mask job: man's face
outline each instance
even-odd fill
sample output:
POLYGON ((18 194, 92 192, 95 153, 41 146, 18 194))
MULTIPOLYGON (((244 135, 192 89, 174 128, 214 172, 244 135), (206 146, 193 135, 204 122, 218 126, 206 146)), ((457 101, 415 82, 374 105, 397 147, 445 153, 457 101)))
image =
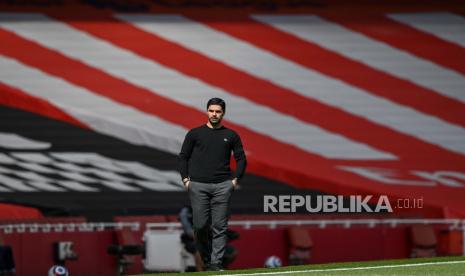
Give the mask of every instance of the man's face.
POLYGON ((220 124, 221 121, 224 115, 224 113, 221 106, 219 105, 210 105, 207 110, 208 118, 210 123, 215 126, 216 125, 220 124))

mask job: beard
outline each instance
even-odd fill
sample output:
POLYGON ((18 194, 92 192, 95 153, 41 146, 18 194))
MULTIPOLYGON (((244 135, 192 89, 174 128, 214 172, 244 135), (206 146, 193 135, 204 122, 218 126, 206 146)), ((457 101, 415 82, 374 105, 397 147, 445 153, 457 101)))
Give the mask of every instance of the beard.
POLYGON ((218 126, 221 122, 221 118, 209 118, 209 121, 211 125, 215 127, 216 126, 218 126))

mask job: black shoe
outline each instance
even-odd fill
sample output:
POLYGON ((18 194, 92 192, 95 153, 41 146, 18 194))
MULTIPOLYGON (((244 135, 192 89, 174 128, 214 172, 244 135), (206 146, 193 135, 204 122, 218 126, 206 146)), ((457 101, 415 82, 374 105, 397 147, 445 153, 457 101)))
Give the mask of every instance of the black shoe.
POLYGON ((204 263, 203 270, 206 271, 211 271, 211 264, 207 263, 204 263))
POLYGON ((211 264, 206 267, 206 271, 224 271, 224 269, 222 265, 220 264, 211 264))

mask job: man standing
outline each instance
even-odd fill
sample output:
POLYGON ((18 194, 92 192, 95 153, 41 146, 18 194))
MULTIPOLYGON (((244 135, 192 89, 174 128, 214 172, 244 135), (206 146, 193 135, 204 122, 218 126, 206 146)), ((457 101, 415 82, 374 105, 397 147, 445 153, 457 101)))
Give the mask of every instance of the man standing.
POLYGON ((228 208, 232 191, 236 189, 239 181, 244 174, 246 166, 246 158, 239 135, 234 131, 223 126, 221 122, 226 110, 226 104, 221 98, 211 98, 207 104, 208 123, 189 131, 186 136, 179 157, 179 167, 183 183, 188 190, 193 212, 193 220, 196 245, 202 257, 206 270, 223 270, 221 265, 227 242, 228 208), (237 164, 234 176, 230 168, 230 161, 232 151, 237 164))

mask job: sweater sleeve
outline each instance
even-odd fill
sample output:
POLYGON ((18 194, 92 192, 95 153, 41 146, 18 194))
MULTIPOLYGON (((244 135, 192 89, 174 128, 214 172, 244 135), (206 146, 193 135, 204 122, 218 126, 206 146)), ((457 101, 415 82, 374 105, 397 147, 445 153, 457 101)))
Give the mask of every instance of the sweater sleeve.
POLYGON ((233 149, 234 157, 236 161, 236 168, 235 177, 240 180, 244 175, 245 173, 247 162, 245 153, 240 136, 236 134, 236 137, 234 141, 233 149))
POLYGON ((182 179, 186 179, 189 175, 188 168, 188 162, 190 158, 194 145, 194 140, 192 136, 193 136, 191 131, 189 131, 186 135, 182 146, 181 151, 178 157, 178 161, 179 171, 181 175, 182 179))

